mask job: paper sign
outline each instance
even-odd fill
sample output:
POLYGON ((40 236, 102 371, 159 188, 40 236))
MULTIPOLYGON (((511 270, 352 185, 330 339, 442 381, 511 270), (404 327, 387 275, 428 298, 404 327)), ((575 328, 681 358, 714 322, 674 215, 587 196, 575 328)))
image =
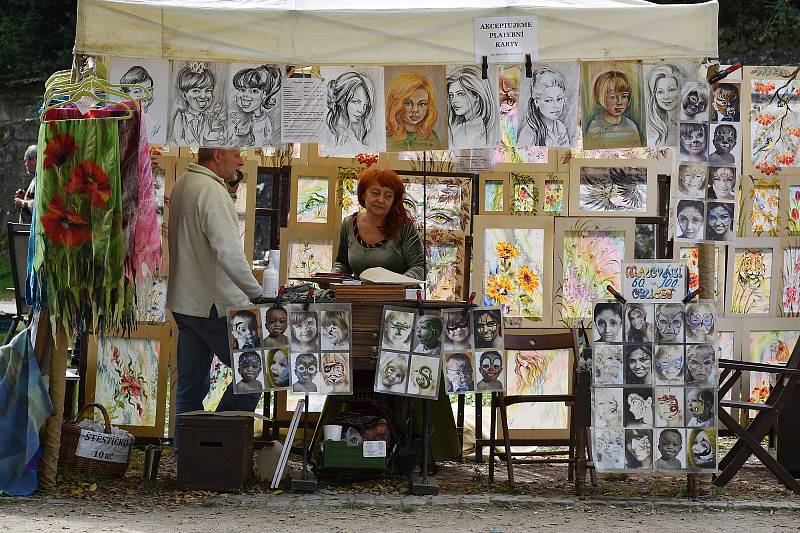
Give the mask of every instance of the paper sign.
POLYGON ((494 149, 464 149, 462 150, 455 150, 451 151, 451 159, 453 163, 453 172, 476 173, 490 171, 494 170, 494 149))
POLYGON ((320 141, 327 111, 326 98, 326 86, 325 81, 317 77, 304 77, 300 78, 284 78, 282 89, 281 108, 281 143, 301 142, 300 143, 312 142, 316 143, 320 141))
POLYGON ((363 441, 363 458, 376 457, 386 457, 386 442, 382 440, 376 441, 363 441))
POLYGON ((532 61, 536 61, 538 57, 538 23, 537 16, 518 16, 514 17, 501 17, 479 18, 474 19, 474 34, 476 62, 480 64, 484 55, 489 63, 520 63, 525 61, 525 55, 530 54, 532 61))
POLYGON ((686 294, 686 266, 680 262, 646 262, 623 263, 623 295, 629 303, 681 303, 686 294))
POLYGON ((127 462, 132 442, 132 437, 122 437, 111 434, 95 432, 83 429, 81 432, 75 455, 81 457, 110 462, 121 463, 127 462))

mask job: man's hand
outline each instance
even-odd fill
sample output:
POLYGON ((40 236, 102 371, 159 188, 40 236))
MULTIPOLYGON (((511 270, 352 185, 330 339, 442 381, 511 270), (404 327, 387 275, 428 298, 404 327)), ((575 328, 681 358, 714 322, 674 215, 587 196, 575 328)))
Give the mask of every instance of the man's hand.
POLYGON ((17 189, 14 195, 15 200, 16 199, 24 199, 25 194, 25 190, 21 189, 17 189))
POLYGON ((263 296, 259 296, 257 297, 249 299, 251 303, 255 305, 265 304, 268 303, 273 303, 270 301, 265 297, 263 296))

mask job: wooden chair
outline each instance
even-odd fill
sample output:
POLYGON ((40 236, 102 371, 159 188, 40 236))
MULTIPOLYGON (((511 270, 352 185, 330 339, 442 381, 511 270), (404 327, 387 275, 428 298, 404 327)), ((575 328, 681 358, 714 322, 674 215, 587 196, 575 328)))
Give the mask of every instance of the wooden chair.
POLYGON ((3 344, 8 344, 18 328, 20 322, 27 323, 30 312, 30 306, 26 305, 25 292, 27 269, 28 241, 30 234, 30 224, 7 222, 7 230, 12 277, 16 311, 3 344))
POLYGON ((732 448, 719 462, 720 473, 713 482, 716 486, 723 486, 729 482, 745 463, 751 455, 755 455, 785 486, 794 492, 800 494, 800 483, 760 444, 776 423, 788 423, 792 419, 788 416, 779 422, 779 416, 782 412, 789 414, 793 407, 790 403, 793 394, 800 383, 800 341, 795 346, 785 366, 720 359, 718 364, 722 370, 718 397, 723 397, 741 377, 743 372, 763 372, 780 375, 776 384, 772 389, 764 404, 725 400, 719 401, 718 417, 734 434, 738 439, 732 448), (758 412, 745 429, 724 407, 758 412))
MULTIPOLYGON (((579 496, 583 496, 585 492, 585 474, 588 467, 588 428, 590 424, 590 407, 589 376, 587 372, 578 370, 578 353, 573 332, 545 335, 505 335, 505 346, 506 350, 540 350, 571 349, 573 354, 573 392, 568 394, 548 395, 507 395, 501 392, 492 394, 492 406, 490 416, 489 463, 489 481, 494 482, 494 455, 504 459, 506 463, 509 485, 514 483, 513 464, 562 463, 568 464, 568 479, 576 481, 576 490, 579 496), (570 408, 569 425, 569 437, 557 439, 511 439, 509 433, 507 411, 509 405, 537 402, 563 403, 570 408), (553 446, 567 449, 549 451, 515 452, 511 451, 511 446, 553 446), (504 452, 496 453, 495 448, 499 444, 496 437, 496 415, 499 411, 503 434, 504 452), (513 459, 521 456, 527 457, 523 459, 513 459), (556 458, 563 455, 568 458, 556 458)), ((595 471, 591 469, 592 483, 596 484, 595 471)))

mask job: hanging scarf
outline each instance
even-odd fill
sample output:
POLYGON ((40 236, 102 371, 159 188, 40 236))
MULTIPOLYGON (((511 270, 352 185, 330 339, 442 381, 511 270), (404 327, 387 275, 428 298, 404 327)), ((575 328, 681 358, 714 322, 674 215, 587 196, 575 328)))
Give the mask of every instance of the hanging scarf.
MULTIPOLYGON (((37 194, 35 198, 37 219, 33 265, 40 283, 45 285, 54 333, 61 325, 70 338, 88 328, 102 336, 107 331, 117 332, 129 329, 133 319, 133 288, 125 283, 124 271, 125 253, 122 224, 119 136, 117 119, 99 118, 92 120, 63 120, 44 122, 40 125, 37 194)), ((71 118, 73 109, 53 110, 57 118, 71 118)), ((113 109, 89 112, 95 116, 111 116, 113 109)))
POLYGON ((134 234, 134 240, 135 244, 131 258, 131 263, 135 269, 139 281, 161 267, 162 262, 161 229, 158 223, 152 171, 152 164, 150 156, 144 114, 139 111, 135 117, 139 125, 138 148, 138 201, 137 216, 134 234))
POLYGON ((138 214, 139 190, 139 174, 138 159, 139 137, 139 125, 135 114, 133 118, 117 121, 119 132, 119 161, 122 202, 122 231, 126 259, 125 266, 125 274, 130 282, 134 282, 136 266, 132 262, 134 253, 135 239, 134 233, 138 214))

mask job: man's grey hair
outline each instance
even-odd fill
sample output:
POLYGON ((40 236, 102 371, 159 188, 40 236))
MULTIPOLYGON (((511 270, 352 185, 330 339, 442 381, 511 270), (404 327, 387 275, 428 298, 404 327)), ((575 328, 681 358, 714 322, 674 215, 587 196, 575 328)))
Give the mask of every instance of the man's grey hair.
POLYGON ((27 160, 36 159, 38 154, 38 145, 34 145, 27 146, 27 148, 24 155, 24 158, 27 162, 27 160))

